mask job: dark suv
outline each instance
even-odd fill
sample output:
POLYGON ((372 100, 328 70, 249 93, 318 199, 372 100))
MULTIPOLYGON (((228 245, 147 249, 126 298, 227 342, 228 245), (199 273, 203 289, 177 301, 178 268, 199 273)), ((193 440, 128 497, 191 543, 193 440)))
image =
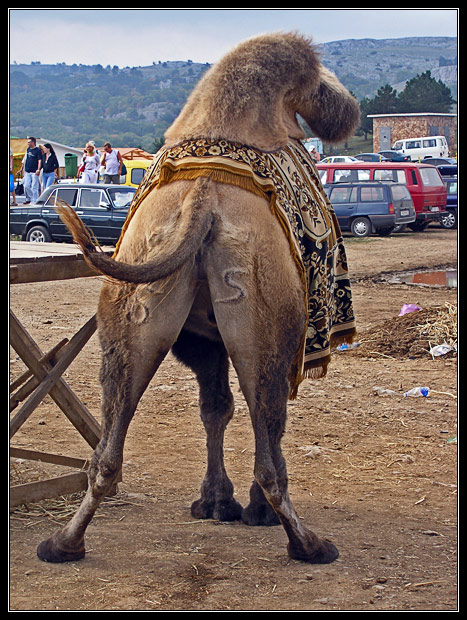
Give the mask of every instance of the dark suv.
POLYGON ((411 196, 405 184, 390 182, 384 182, 362 181, 364 182, 325 184, 324 188, 332 204, 342 231, 350 230, 355 237, 366 237, 374 232, 382 236, 386 236, 408 224, 415 221, 416 215, 411 196))
POLYGON ((457 229, 458 215, 458 201, 457 197, 458 189, 457 190, 458 184, 457 176, 442 177, 447 189, 447 203, 446 208, 447 214, 443 217, 441 217, 440 222, 441 226, 446 229, 457 229))
POLYGON ((118 239, 136 188, 122 185, 60 183, 51 186, 41 194, 36 204, 28 206, 20 205, 10 208, 10 233, 20 235, 22 240, 37 242, 64 241, 72 242, 72 236, 59 217, 54 207, 57 203, 57 199, 61 199, 74 208, 87 227, 91 229, 98 242, 104 244, 115 244, 118 239))

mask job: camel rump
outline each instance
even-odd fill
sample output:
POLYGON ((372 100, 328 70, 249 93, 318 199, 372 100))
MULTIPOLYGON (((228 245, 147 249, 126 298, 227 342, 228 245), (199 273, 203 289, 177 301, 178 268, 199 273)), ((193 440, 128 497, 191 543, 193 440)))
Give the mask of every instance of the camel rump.
POLYGON ((290 398, 295 399, 300 382, 306 377, 317 378, 325 376, 332 348, 343 342, 349 343, 355 340, 356 332, 346 254, 338 221, 331 204, 325 192, 313 161, 299 140, 291 139, 285 148, 268 153, 250 146, 223 140, 196 139, 183 141, 172 147, 162 147, 156 155, 134 197, 117 246, 116 254, 131 219, 144 198, 154 189, 180 179, 194 179, 206 176, 218 182, 231 184, 266 198, 274 215, 278 218, 289 242, 290 250, 300 275, 304 293, 304 309, 307 319, 301 345, 292 368, 290 398))

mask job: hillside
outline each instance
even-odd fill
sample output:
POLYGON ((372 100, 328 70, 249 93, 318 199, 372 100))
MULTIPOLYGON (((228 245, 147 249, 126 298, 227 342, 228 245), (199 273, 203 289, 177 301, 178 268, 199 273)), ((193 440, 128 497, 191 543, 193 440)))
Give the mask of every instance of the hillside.
POLYGON ((75 146, 83 146, 90 138, 101 144, 108 140, 122 147, 138 146, 152 153, 154 139, 160 137, 177 116, 192 89, 209 65, 187 62, 163 62, 148 67, 128 68, 76 65, 11 65, 10 70, 10 135, 18 137, 33 135, 75 146))
MULTIPOLYGON (((10 135, 18 137, 33 135, 75 146, 83 146, 87 140, 92 139, 101 144, 108 139, 122 147, 138 146, 148 151, 154 151, 154 141, 161 138, 166 128, 173 122, 194 86, 210 65, 188 61, 158 62, 146 67, 124 68, 96 65, 38 65, 10 65, 10 135)), ((417 37, 413 38, 374 40, 370 39, 337 41, 323 44, 320 48, 324 65, 331 69, 359 100, 365 97, 374 97, 379 87, 388 83, 401 90, 407 80, 427 70, 450 87, 455 99, 457 95, 457 37, 417 37)))
POLYGON ((396 39, 367 39, 338 41, 322 44, 321 49, 323 63, 338 76, 342 83, 354 93, 358 100, 366 97, 373 98, 380 87, 389 84, 402 90, 406 81, 430 69, 433 78, 442 80, 451 90, 453 97, 457 98, 457 37, 414 37, 396 39))

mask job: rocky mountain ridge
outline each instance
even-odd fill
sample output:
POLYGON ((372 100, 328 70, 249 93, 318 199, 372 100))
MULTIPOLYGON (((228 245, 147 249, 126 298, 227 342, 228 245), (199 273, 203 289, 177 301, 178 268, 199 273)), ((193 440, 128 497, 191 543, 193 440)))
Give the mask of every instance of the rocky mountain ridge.
MULTIPOLYGON (((153 152, 154 140, 159 140, 178 114, 192 89, 210 65, 185 61, 155 61, 150 65, 142 67, 103 67, 99 65, 76 65, 11 64, 10 69, 10 135, 18 137, 33 135, 72 145, 82 145, 91 137, 99 143, 109 139, 121 146, 137 146, 153 152)), ((359 101, 365 97, 373 98, 380 87, 388 84, 402 91, 406 81, 428 70, 437 79, 441 79, 451 90, 453 98, 457 99, 457 37, 413 37, 394 39, 353 39, 324 43, 318 46, 323 64, 334 72, 359 101)))

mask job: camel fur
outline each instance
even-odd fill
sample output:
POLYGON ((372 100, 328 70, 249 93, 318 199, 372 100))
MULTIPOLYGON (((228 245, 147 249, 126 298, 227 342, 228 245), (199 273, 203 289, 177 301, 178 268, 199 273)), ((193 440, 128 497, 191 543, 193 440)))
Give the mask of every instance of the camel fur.
MULTIPOLYGON (((339 555, 335 546, 306 528, 298 517, 289 499, 286 465, 280 445, 285 426, 291 369, 304 331, 303 287, 285 235, 264 197, 235 186, 205 178, 179 180, 147 191, 129 222, 114 258, 98 251, 73 209, 61 208, 61 213, 89 263, 109 278, 102 287, 97 314, 99 335, 102 349, 102 437, 94 453, 88 472, 89 486, 83 502, 69 523, 39 545, 37 552, 41 560, 53 562, 74 561, 85 556, 84 531, 121 468, 125 436, 139 400, 163 359, 171 349, 177 358, 193 370, 199 383, 201 417, 207 434, 207 469, 199 497, 190 508, 195 518, 238 519, 249 525, 284 525, 290 557, 312 563, 330 563, 339 555), (250 411, 255 440, 254 480, 248 505, 244 509, 233 496, 233 487, 223 463, 223 435, 233 413, 233 397, 229 386, 228 369, 231 360, 250 411)), ((166 131, 166 146, 199 138, 234 141, 266 151, 274 151, 305 137, 296 117, 298 113, 316 134, 327 141, 341 141, 351 134, 360 119, 357 102, 322 64, 310 40, 294 33, 262 35, 238 45, 203 76, 172 126, 166 131)))

